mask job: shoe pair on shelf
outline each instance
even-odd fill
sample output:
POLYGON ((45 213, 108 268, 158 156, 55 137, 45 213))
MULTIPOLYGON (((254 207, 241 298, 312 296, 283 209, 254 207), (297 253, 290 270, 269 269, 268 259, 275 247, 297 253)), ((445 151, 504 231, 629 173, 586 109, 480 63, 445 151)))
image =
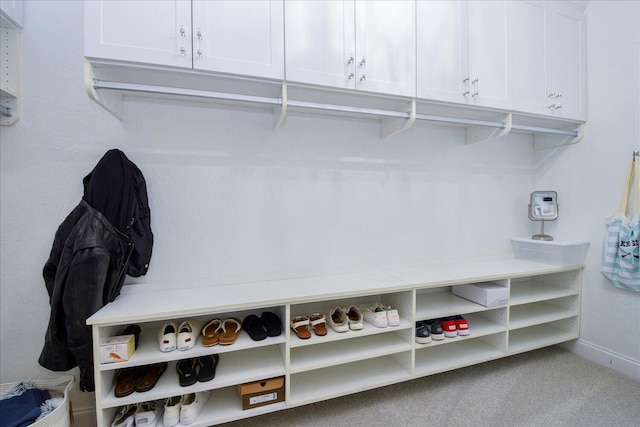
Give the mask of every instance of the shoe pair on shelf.
POLYGON ((206 382, 211 380, 215 377, 216 369, 219 363, 219 355, 215 354, 196 358, 184 359, 177 362, 176 368, 179 378, 179 384, 183 387, 187 387, 196 383, 197 382, 206 382))
POLYGON ((282 332, 282 326, 280 317, 276 314, 272 312, 267 311, 262 313, 260 317, 254 314, 251 314, 245 317, 242 323, 242 328, 248 333, 252 340, 259 341, 266 339, 268 337, 272 337, 279 336, 282 332))
POLYGON ((335 332, 346 332, 350 330, 362 330, 364 327, 363 315, 360 309, 356 305, 352 305, 347 308, 337 307, 330 310, 327 314, 326 318, 329 325, 335 332))
POLYGON ((150 390, 154 387, 161 376, 167 368, 167 361, 162 363, 140 366, 122 369, 116 372, 116 376, 115 397, 125 397, 135 392, 145 392, 150 390))
POLYGON ((158 422, 161 420, 164 410, 164 404, 162 400, 123 406, 120 409, 113 420, 111 426, 114 427, 151 427, 162 426, 162 422, 158 422))
POLYGON ((209 399, 210 395, 210 391, 202 391, 200 392, 192 393, 181 396, 176 396, 166 399, 164 407, 163 423, 165 427, 171 427, 179 424, 186 425, 193 424, 209 399))
POLYGON ((313 313, 313 314, 301 316, 294 316, 291 320, 291 328, 300 339, 307 339, 311 338, 311 329, 318 336, 327 336, 326 321, 325 315, 321 313, 313 313))
POLYGON ((452 338, 459 335, 462 336, 469 335, 470 331, 468 323, 464 317, 460 315, 438 319, 434 319, 416 322, 416 342, 418 343, 425 344, 431 342, 431 340, 442 340, 446 337, 452 338))
POLYGON ((361 307, 365 321, 376 327, 381 328, 389 326, 400 326, 400 317, 397 309, 392 309, 391 306, 385 306, 380 303, 361 307))
POLYGON ((207 347, 219 344, 222 345, 230 345, 234 343, 242 329, 242 324, 240 318, 231 317, 224 320, 216 318, 209 320, 202 329, 202 346, 207 347))
POLYGON ((195 346, 198 336, 200 333, 200 324, 194 320, 184 320, 177 328, 175 322, 166 322, 159 331, 158 334, 159 347, 161 352, 170 352, 176 349, 183 351, 191 349, 195 346))

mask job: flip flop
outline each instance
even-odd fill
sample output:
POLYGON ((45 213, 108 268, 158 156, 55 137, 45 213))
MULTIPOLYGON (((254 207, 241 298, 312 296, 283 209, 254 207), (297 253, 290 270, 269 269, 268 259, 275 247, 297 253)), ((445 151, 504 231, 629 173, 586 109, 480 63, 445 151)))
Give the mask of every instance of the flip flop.
POLYGON ((311 337, 311 333, 308 328, 309 324, 309 318, 305 316, 295 316, 291 321, 291 329, 293 329, 297 336, 301 339, 308 339, 311 337))
POLYGON ((314 313, 309 316, 309 321, 314 333, 319 336, 323 336, 327 335, 326 323, 326 319, 324 314, 320 313, 314 313))
POLYGON ((252 314, 244 318, 242 325, 242 329, 248 333, 252 340, 256 341, 260 341, 266 339, 268 335, 268 331, 261 318, 254 314, 252 314))
POLYGON ((179 383, 181 387, 186 387, 194 384, 198 381, 198 376, 196 370, 197 359, 193 358, 188 359, 184 359, 177 362, 176 367, 179 377, 179 383))
POLYGON ((159 379, 166 369, 168 364, 167 362, 157 363, 158 364, 147 365, 143 367, 140 375, 135 385, 135 390, 138 392, 145 392, 151 390, 156 384, 159 379))
POLYGON ((221 326, 222 332, 219 336, 219 343, 222 345, 229 345, 233 344, 236 340, 239 334, 242 329, 241 321, 237 318, 229 318, 225 319, 221 326))
POLYGON ((202 330, 202 345, 205 347, 213 346, 219 343, 219 335, 221 330, 222 320, 215 318, 205 324, 202 330))
POLYGON ((272 312, 262 312, 261 318, 267 330, 267 336, 272 337, 279 336, 282 332, 282 325, 280 317, 276 314, 272 312))
POLYGON ((198 362, 200 366, 197 379, 200 382, 206 382, 212 380, 215 376, 216 369, 219 362, 219 357, 218 353, 213 355, 198 357, 198 362))
POLYGON ((135 390, 136 383, 141 373, 141 367, 132 367, 123 369, 117 372, 116 376, 115 397, 119 398, 127 396, 133 393, 135 390))

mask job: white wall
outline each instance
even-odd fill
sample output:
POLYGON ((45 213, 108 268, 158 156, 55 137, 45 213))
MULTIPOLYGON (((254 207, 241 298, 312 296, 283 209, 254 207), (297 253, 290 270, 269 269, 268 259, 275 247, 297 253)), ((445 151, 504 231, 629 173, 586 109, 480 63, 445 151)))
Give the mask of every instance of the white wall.
MULTIPOLYGON (((619 188, 621 170, 631 152, 633 133, 628 120, 598 119, 599 109, 592 110, 588 138, 551 158, 537 174, 532 167, 537 161, 529 135, 514 135, 498 141, 465 146, 463 129, 419 125, 388 140, 380 140, 376 121, 316 116, 291 116, 283 129, 273 133, 270 112, 238 109, 212 105, 135 99, 125 102, 125 121, 118 122, 89 100, 83 88, 83 6, 79 1, 25 2, 25 26, 21 34, 21 119, 15 126, 0 128, 0 247, 1 325, 0 382, 5 383, 19 378, 55 375, 36 364, 49 316, 48 300, 41 274, 57 226, 82 197, 82 180, 108 148, 120 148, 141 168, 147 180, 156 242, 149 275, 136 281, 173 283, 177 286, 188 279, 211 278, 216 283, 379 269, 381 265, 438 257, 464 257, 510 251, 509 237, 531 234, 535 229, 525 215, 529 193, 536 188, 558 188, 563 206, 555 234, 592 240, 586 272, 583 331, 584 339, 638 361, 640 356, 623 334, 613 333, 608 317, 624 309, 638 325, 637 297, 611 288, 598 279, 598 244, 603 216, 617 203, 618 191, 598 209, 586 208, 584 198, 590 185, 603 189, 619 188), (608 183, 598 183, 587 164, 608 169, 608 183), (601 141, 621 141, 614 151, 601 141), (594 128, 604 127, 599 138, 594 128)), ((92 393, 73 395, 75 410, 92 406, 92 393)), ((629 95, 610 90, 616 101, 630 103, 629 95)), ((627 19, 626 8, 636 10, 638 5, 618 5, 627 19)))
POLYGON ((590 1, 586 12, 587 18, 588 119, 583 141, 562 151, 536 173, 535 182, 539 189, 554 188, 559 192, 560 218, 554 226, 559 233, 591 241, 584 272, 582 307, 581 339, 571 348, 575 352, 640 380, 640 294, 616 288, 600 274, 604 219, 616 210, 620 201, 627 167, 635 149, 640 149, 640 110, 638 103, 640 90, 640 1, 590 1))

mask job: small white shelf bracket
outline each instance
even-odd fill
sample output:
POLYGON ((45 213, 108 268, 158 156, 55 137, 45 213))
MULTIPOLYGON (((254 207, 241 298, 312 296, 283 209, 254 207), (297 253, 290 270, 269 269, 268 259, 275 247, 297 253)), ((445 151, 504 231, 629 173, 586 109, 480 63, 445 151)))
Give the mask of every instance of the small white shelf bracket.
POLYGON ((494 124, 498 127, 492 127, 488 125, 481 124, 468 126, 466 129, 466 144, 470 144, 489 140, 490 139, 501 137, 506 135, 512 130, 512 113, 505 113, 501 121, 502 126, 498 123, 494 124))
POLYGON ((123 95, 119 93, 96 89, 95 84, 97 80, 93 72, 93 68, 88 60, 85 58, 84 63, 85 71, 84 76, 85 89, 89 97, 110 114, 122 122, 124 118, 124 106, 123 95))
POLYGON ((274 131, 278 131, 284 124, 286 118, 288 102, 287 83, 283 81, 281 88, 280 104, 274 108, 273 112, 274 124, 274 131))
POLYGON ((397 134, 412 127, 416 119, 416 100, 412 99, 410 106, 410 110, 407 118, 397 117, 385 117, 380 120, 380 138, 384 139, 397 134))
POLYGON ((584 123, 580 123, 572 132, 565 131, 557 134, 551 133, 535 133, 533 142, 534 150, 539 150, 575 144, 581 141, 584 135, 584 123), (566 133, 571 133, 570 136, 566 133))

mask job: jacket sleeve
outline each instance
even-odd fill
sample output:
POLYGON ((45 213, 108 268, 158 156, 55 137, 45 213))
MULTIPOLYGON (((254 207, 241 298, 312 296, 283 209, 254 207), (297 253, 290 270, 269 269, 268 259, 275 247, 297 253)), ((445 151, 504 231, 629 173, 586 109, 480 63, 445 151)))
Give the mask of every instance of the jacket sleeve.
POLYGON ((73 355, 80 369, 80 389, 84 391, 93 391, 95 387, 94 382, 93 367, 92 328, 86 324, 86 320, 103 306, 103 292, 108 275, 110 260, 109 252, 103 247, 95 246, 86 248, 75 250, 71 262, 66 282, 67 284, 63 298, 68 345, 69 350, 73 355))

